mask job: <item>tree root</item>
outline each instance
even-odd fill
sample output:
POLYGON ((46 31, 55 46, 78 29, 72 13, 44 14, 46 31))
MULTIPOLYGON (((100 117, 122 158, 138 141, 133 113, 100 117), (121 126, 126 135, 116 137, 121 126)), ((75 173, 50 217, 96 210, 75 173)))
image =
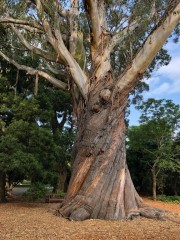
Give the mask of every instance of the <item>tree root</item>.
POLYGON ((54 214, 56 216, 61 217, 70 221, 73 219, 70 219, 70 218, 63 215, 59 209, 57 209, 54 214))
POLYGON ((164 213, 168 211, 160 209, 154 207, 150 207, 146 206, 146 207, 139 208, 137 211, 133 211, 129 212, 126 218, 127 220, 131 220, 139 218, 141 216, 146 218, 155 219, 163 221, 164 221, 168 218, 165 216, 164 217, 164 213))
POLYGON ((140 217, 140 212, 138 211, 131 211, 133 212, 129 212, 126 218, 126 220, 130 220, 139 219, 140 217))
MULTIPOLYGON (((138 219, 141 217, 142 217, 164 221, 169 219, 168 217, 163 214, 169 211, 159 209, 154 207, 146 206, 145 206, 138 209, 139 210, 130 211, 127 215, 125 219, 128 220, 133 220, 138 219)), ((83 208, 81 207, 72 212, 68 217, 63 214, 60 210, 56 210, 56 211, 55 215, 66 219, 72 221, 82 221, 91 218, 90 215, 91 215, 89 211, 85 208, 83 208)))

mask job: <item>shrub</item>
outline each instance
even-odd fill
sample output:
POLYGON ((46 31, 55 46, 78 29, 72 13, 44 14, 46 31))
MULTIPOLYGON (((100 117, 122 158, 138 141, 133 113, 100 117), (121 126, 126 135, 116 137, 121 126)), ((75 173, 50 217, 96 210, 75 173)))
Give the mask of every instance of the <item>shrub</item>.
POLYGON ((57 190, 56 193, 57 194, 61 195, 61 197, 64 197, 66 193, 65 194, 63 190, 57 190))
POLYGON ((45 196, 48 192, 48 190, 44 184, 38 182, 34 184, 33 184, 25 194, 25 196, 28 200, 33 201, 34 201, 45 196))
POLYGON ((157 197, 157 201, 158 200, 165 202, 169 202, 177 204, 180 204, 180 196, 170 196, 162 195, 158 195, 157 197))

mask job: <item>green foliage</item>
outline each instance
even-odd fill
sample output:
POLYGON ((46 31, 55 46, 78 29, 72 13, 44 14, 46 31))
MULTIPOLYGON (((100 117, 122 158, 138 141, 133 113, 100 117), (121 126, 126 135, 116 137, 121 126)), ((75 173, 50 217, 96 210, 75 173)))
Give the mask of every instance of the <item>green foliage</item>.
POLYGON ((180 111, 180 107, 178 104, 174 104, 172 100, 166 100, 164 99, 156 100, 152 98, 151 98, 146 101, 147 102, 141 102, 143 103, 139 105, 138 104, 137 109, 141 111, 140 122, 141 123, 146 123, 149 121, 153 120, 157 121, 161 120, 166 121, 166 122, 172 129, 172 131, 174 131, 179 128, 180 111))
MULTIPOLYGON (((27 84, 29 80, 26 76, 25 84, 16 85, 16 92, 11 87, 13 82, 11 79, 13 75, 16 76, 13 68, 9 68, 8 74, 2 71, 6 77, 0 76, 0 169, 8 174, 11 180, 17 182, 25 178, 31 180, 33 184, 36 182, 49 183, 55 186, 58 180, 58 165, 69 169, 70 167, 69 163, 71 158, 70 153, 73 143, 74 129, 73 131, 71 111, 72 111, 71 102, 69 95, 51 87, 47 83, 47 87, 41 84, 39 86, 39 93, 37 97, 34 97, 32 92, 27 91, 27 84)), ((24 76, 19 75, 19 84, 21 81, 24 76)), ((3 67, 7 67, 9 65, 1 62, 3 67)))
POLYGON ((58 194, 62 197, 64 197, 66 193, 65 194, 63 190, 58 189, 56 192, 56 194, 58 194))
POLYGON ((43 197, 48 193, 48 189, 47 189, 46 185, 45 185, 40 182, 37 182, 32 185, 30 187, 26 193, 24 194, 25 198, 29 200, 30 201, 34 201, 43 197))
POLYGON ((148 178, 152 171, 156 174, 157 180, 158 190, 162 192, 167 189, 169 192, 173 194, 179 191, 177 187, 178 183, 178 175, 180 171, 180 164, 178 152, 179 146, 178 139, 178 135, 175 137, 178 125, 179 118, 180 114, 179 110, 179 106, 174 104, 171 100, 160 100, 150 99, 138 107, 142 112, 140 119, 141 125, 139 126, 134 126, 128 129, 127 134, 127 156, 128 162, 133 179, 138 186, 140 190, 147 192, 147 187, 149 190, 150 184, 148 178), (146 190, 138 183, 140 182, 146 182, 146 190), (169 187, 169 181, 172 185, 173 180, 176 184, 176 185, 169 187), (173 193, 169 190, 173 188, 173 193), (138 171, 139 168, 142 171, 138 171))
POLYGON ((165 202, 168 202, 176 204, 180 204, 180 196, 170 196, 162 195, 158 195, 157 197, 157 201, 158 200, 165 202))

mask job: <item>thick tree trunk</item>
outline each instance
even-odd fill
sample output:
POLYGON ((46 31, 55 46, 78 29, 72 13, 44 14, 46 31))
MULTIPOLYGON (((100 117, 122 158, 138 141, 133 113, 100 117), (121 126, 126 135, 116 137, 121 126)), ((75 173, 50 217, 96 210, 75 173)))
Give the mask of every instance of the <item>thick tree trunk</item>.
POLYGON ((0 202, 6 202, 6 198, 5 183, 5 172, 4 174, 1 170, 0 172, 0 202))
POLYGON ((116 98, 113 100, 109 97, 113 95, 112 78, 109 74, 110 80, 106 79, 106 85, 101 86, 105 81, 102 81, 97 84, 95 89, 90 93, 88 102, 86 108, 79 121, 79 129, 74 148, 74 160, 72 176, 65 201, 57 212, 60 215, 73 220, 83 220, 91 218, 108 219, 118 220, 141 215, 151 217, 155 217, 155 211, 145 206, 142 200, 137 193, 131 179, 126 162, 125 137, 125 133, 124 112, 127 101, 126 97, 116 98))

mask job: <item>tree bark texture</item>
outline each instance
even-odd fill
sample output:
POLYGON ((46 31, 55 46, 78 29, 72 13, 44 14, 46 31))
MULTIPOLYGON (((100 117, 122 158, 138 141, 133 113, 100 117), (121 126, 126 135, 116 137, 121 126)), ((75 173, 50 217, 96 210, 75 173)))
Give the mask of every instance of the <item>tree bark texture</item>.
MULTIPOLYGON (((127 102, 127 94, 112 100, 113 92, 113 77, 110 71, 105 75, 106 80, 102 81, 95 85, 89 96, 89 100, 85 109, 81 109, 81 114, 79 122, 79 129, 74 147, 74 159, 72 176, 65 201, 56 213, 72 220, 84 220, 89 218, 115 220, 130 218, 144 214, 144 209, 148 209, 147 208, 137 193, 132 182, 126 162, 125 133, 124 113, 127 102)), ((151 216, 155 216, 155 211, 149 210, 151 216)))

